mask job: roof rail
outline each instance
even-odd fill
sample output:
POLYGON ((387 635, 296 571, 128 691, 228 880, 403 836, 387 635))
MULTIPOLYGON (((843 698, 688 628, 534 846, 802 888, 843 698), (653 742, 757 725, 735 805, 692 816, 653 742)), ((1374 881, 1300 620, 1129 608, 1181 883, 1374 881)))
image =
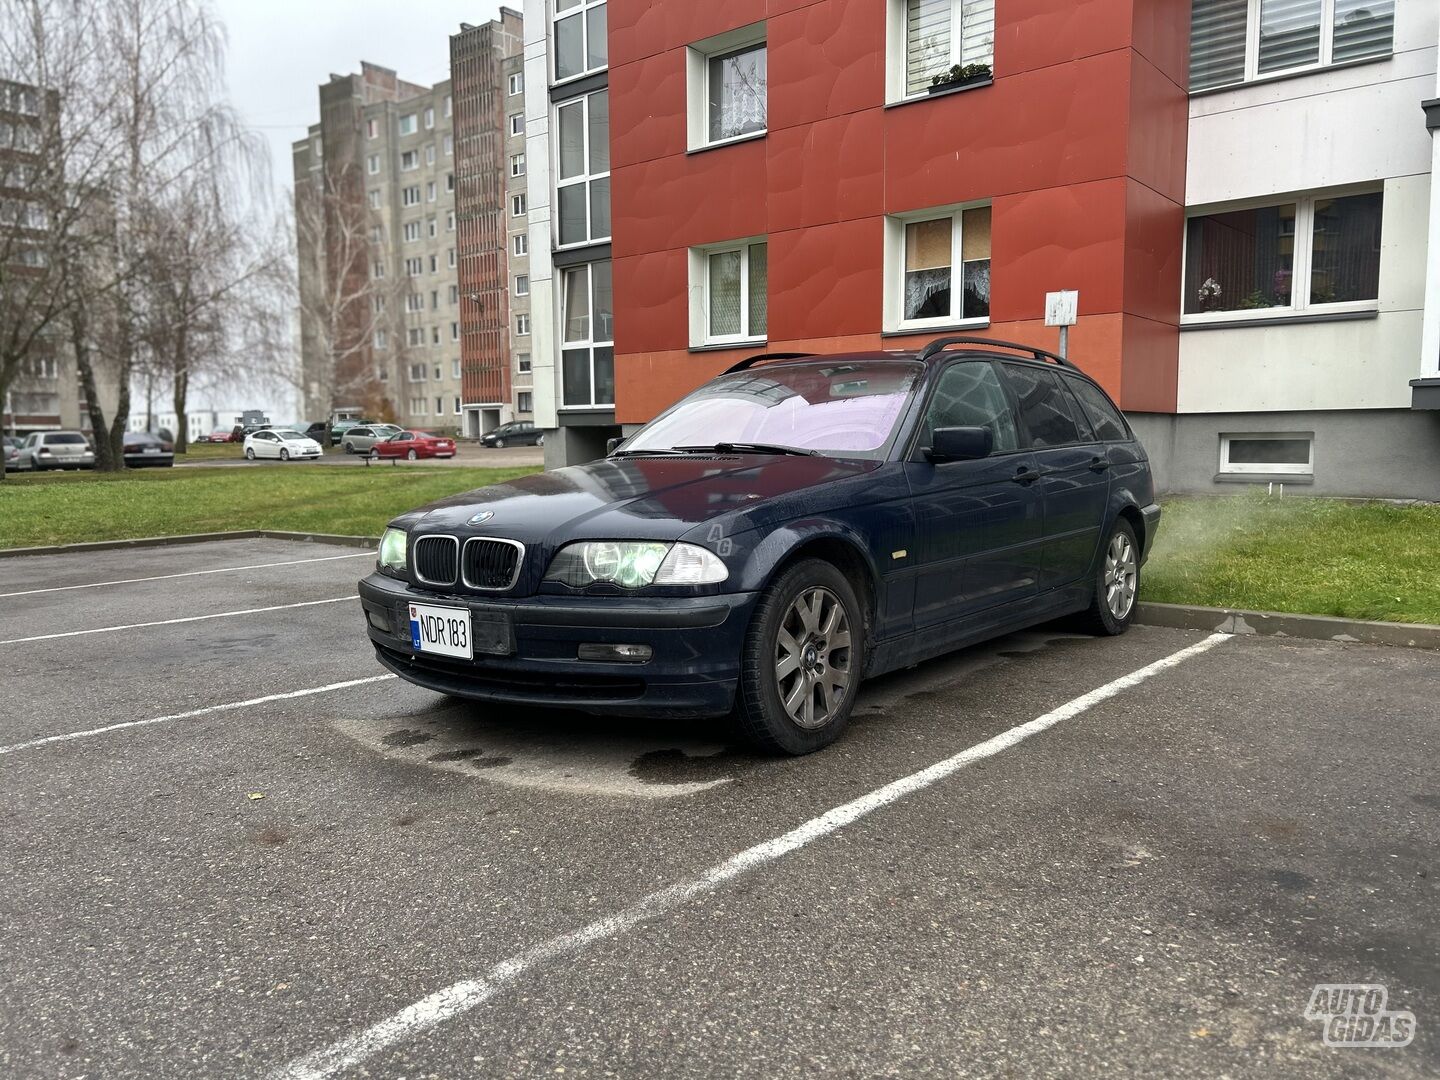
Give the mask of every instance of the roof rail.
POLYGON ((964 336, 950 336, 936 339, 927 344, 919 354, 919 359, 926 360, 945 350, 950 345, 965 344, 1007 349, 1027 353, 1037 360, 1043 361, 1048 359, 1063 367, 1076 369, 1076 365, 1055 353, 1033 346, 980 337, 964 336))
POLYGON ((808 352, 770 352, 747 357, 728 368, 723 374, 728 374, 743 371, 761 362, 773 360, 783 360, 808 358, 816 355, 808 352))

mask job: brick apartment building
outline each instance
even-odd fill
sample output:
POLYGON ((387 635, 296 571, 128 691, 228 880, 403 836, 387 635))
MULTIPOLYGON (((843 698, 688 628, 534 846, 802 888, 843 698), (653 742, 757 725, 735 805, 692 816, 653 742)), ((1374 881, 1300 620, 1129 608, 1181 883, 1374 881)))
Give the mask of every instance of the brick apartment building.
POLYGON ((710 5, 681 0, 531 0, 525 11, 531 291, 536 416, 551 465, 586 459, 740 357, 757 351, 910 348, 942 334, 971 333, 1054 346, 1055 331, 1042 325, 1047 291, 1080 290, 1070 354, 1115 394, 1146 442, 1169 488, 1226 491, 1224 484, 1278 478, 1323 492, 1440 498, 1440 193, 1430 191, 1436 151, 1424 120, 1440 126, 1436 65, 1440 10, 1423 0, 1011 0, 740 0, 710 5), (967 82, 931 85, 955 64, 972 68, 967 82))

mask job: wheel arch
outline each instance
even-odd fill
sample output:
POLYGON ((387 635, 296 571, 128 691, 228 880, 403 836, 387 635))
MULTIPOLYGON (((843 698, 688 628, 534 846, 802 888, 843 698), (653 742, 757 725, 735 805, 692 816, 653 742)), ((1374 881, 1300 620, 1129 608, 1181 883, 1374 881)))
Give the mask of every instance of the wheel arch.
POLYGON ((817 523, 816 527, 791 532, 786 545, 773 553, 763 574, 756 575, 756 589, 765 589, 792 565, 809 558, 817 558, 836 566, 855 588, 860 599, 867 638, 872 634, 875 623, 880 590, 878 573, 866 548, 861 540, 837 526, 822 526, 817 523))

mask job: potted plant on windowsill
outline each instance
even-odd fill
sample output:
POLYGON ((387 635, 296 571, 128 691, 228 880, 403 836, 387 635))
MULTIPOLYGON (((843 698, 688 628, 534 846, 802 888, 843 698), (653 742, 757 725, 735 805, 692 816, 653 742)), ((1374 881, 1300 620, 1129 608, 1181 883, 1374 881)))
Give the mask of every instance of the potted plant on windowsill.
POLYGON ((992 80, 992 70, 990 64, 974 63, 966 65, 956 64, 947 70, 932 77, 932 82, 927 92, 933 94, 992 80))

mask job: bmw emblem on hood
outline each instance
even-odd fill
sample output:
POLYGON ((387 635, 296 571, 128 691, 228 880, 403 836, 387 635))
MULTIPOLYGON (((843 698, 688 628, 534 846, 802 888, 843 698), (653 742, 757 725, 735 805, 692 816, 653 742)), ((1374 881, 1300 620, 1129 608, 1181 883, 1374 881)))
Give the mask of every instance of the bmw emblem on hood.
POLYGON ((473 526, 483 524, 489 520, 494 516, 494 512, 487 510, 474 515, 469 519, 468 524, 473 526))

